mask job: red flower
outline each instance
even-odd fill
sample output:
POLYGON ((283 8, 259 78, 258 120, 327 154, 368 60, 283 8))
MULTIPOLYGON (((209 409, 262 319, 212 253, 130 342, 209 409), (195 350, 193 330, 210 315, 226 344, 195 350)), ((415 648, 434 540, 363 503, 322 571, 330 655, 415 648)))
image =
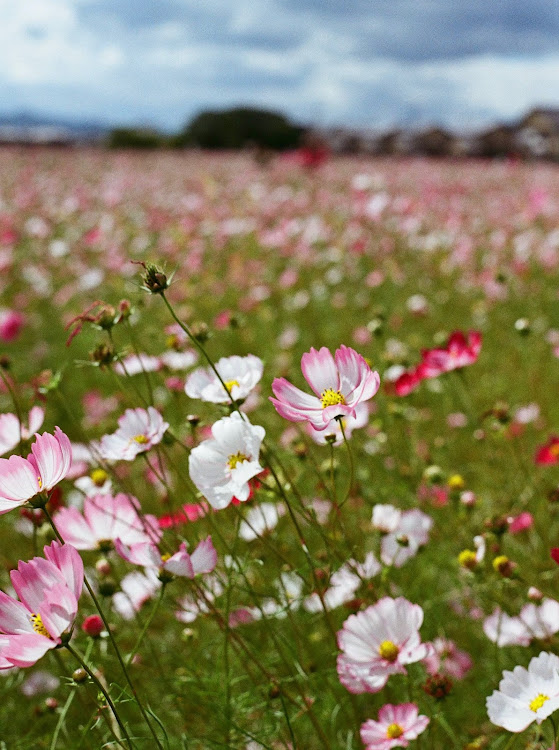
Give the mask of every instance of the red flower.
POLYGON ((559 437, 555 436, 551 436, 546 444, 538 449, 535 458, 536 465, 552 465, 559 462, 559 437))

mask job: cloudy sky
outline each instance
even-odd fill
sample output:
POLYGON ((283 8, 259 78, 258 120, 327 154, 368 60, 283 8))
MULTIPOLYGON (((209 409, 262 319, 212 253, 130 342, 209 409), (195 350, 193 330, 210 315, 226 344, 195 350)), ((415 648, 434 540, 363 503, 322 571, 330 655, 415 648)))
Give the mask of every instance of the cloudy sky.
POLYGON ((400 124, 440 123, 468 129, 488 122, 513 119, 533 105, 559 105, 559 0, 0 0, 0 114, 26 111, 79 120, 85 119, 111 123, 148 123, 175 130, 201 109, 248 104, 280 109, 299 121, 372 127, 400 124))

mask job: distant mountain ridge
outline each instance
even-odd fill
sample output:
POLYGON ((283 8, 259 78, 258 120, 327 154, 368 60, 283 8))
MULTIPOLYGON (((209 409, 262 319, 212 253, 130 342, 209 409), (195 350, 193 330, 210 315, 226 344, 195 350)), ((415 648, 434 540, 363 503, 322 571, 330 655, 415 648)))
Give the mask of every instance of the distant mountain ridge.
POLYGON ((84 121, 66 119, 24 111, 9 113, 0 113, 0 128, 13 128, 19 130, 31 130, 39 128, 50 128, 65 131, 71 136, 92 138, 105 136, 112 128, 99 122, 83 120, 84 121))

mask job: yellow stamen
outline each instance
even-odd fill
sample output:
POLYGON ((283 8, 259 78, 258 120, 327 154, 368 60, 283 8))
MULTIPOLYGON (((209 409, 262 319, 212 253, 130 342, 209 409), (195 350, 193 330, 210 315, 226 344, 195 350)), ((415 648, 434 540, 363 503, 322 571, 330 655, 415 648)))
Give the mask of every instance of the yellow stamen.
POLYGON ((378 649, 378 652, 382 658, 386 660, 391 663, 395 662, 398 656, 399 652, 399 647, 391 641, 387 640, 381 643, 378 649))
POLYGON ((148 439, 145 435, 139 434, 140 435, 136 435, 132 438, 136 443, 140 444, 144 444, 148 443, 148 439))
POLYGON ((36 633, 48 638, 51 639, 51 636, 44 625, 40 614, 32 614, 30 617, 31 624, 32 622, 33 629, 36 633))
POLYGON ((536 712, 549 700, 549 696, 540 693, 530 702, 529 707, 531 711, 536 712))
POLYGON ((402 727, 399 724, 393 723, 387 727, 387 733, 386 735, 388 739, 395 739, 399 738, 403 735, 404 731, 402 727))
POLYGON ((42 486, 43 486, 42 480, 40 476, 37 476, 38 486, 39 486, 39 490, 42 490, 42 486))
POLYGON ((473 550, 464 549, 458 556, 458 561, 461 566, 470 570, 472 570, 476 567, 478 563, 476 554, 473 550))
POLYGON ((327 408, 327 407, 340 404, 345 405, 346 401, 344 396, 340 390, 335 391, 332 389, 325 389, 321 395, 321 403, 323 408, 327 408))
POLYGON ((559 456, 559 443, 556 443, 551 446, 550 445, 549 452, 550 452, 552 456, 557 457, 559 456))
POLYGON ((235 454, 231 454, 228 458, 227 464, 231 470, 234 470, 239 463, 250 460, 250 458, 241 452, 235 454))
POLYGON ((90 473, 90 477, 94 484, 98 487, 102 487, 105 482, 106 482, 108 478, 108 474, 101 468, 97 468, 90 473))
POLYGON ((239 387, 239 382, 236 380, 232 380, 228 381, 225 381, 225 385, 227 390, 231 393, 231 391, 234 385, 235 386, 239 387))
POLYGON ((160 556, 163 563, 167 562, 171 557, 172 556, 170 553, 166 553, 160 556))

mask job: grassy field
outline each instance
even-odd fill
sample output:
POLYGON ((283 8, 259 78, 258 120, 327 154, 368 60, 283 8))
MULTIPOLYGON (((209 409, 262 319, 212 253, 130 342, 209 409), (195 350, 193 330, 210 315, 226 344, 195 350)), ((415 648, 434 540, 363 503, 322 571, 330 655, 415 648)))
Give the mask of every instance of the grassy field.
MULTIPOLYGON (((32 667, 0 671, 0 746, 7 749, 116 747, 254 750, 284 748, 346 750, 364 748, 359 728, 386 704, 415 703, 430 724, 411 745, 420 748, 550 748, 555 740, 551 719, 513 734, 489 721, 485 701, 499 685, 503 673, 559 646, 559 571, 549 551, 559 545, 559 451, 550 450, 547 464, 535 461, 537 452, 559 429, 557 390, 559 371, 559 168, 553 165, 464 161, 333 159, 315 171, 303 171, 286 157, 262 166, 245 154, 120 153, 7 149, 0 152, 0 412, 25 416, 33 405, 45 409, 44 432, 59 426, 75 444, 74 465, 48 502, 55 519, 61 505, 82 508, 84 494, 101 491, 100 468, 116 492, 136 496, 143 512, 158 517, 164 531, 159 551, 174 554, 183 540, 191 551, 210 534, 218 556, 213 572, 158 585, 157 570, 134 582, 133 607, 125 578, 142 570, 106 546, 80 553, 113 635, 91 639, 80 626, 96 609, 86 590, 80 598, 72 642, 110 695, 130 738, 126 739, 92 679, 73 680, 77 664, 68 648, 53 649, 32 667), (189 475, 189 453, 211 436, 211 426, 236 408, 188 397, 183 388, 190 371, 226 356, 252 354, 264 361, 263 376, 241 407, 267 433, 248 502, 211 510, 189 475), (369 421, 338 446, 317 444, 305 424, 284 420, 269 401, 273 379, 284 377, 308 393, 300 358, 312 348, 354 348, 380 376, 380 390, 367 404, 369 421), (422 608, 421 642, 448 639, 440 665, 420 658, 376 692, 351 692, 339 681, 337 635, 350 615, 365 611, 384 598, 402 597, 422 608), (115 431, 125 410, 155 406, 169 425, 161 442, 131 461, 101 458, 96 442, 115 431), (382 559, 383 534, 372 520, 373 508, 389 504, 402 511, 418 509, 432 521, 427 537, 400 567, 382 559), (396 394, 397 377, 419 364, 424 349, 443 348, 454 331, 482 333, 481 351, 469 365, 426 378, 406 397, 396 394), (164 296, 142 289, 143 263, 155 263, 171 282, 164 296), (154 365, 134 368, 138 353, 158 358, 154 365), (258 507, 268 508, 270 528, 258 527, 258 507), (134 653, 126 679, 112 641, 125 659, 134 653), (454 648, 469 655, 456 674, 454 648), (99 486, 92 489, 79 479, 93 474, 99 486), (91 457, 80 447, 95 441, 91 457), (188 503, 191 520, 179 515, 188 503), (500 638, 491 635, 491 614, 500 638)), ((42 551, 55 535, 42 513, 24 504, 0 517, 0 587, 13 596, 8 571, 42 551)), ((27 456, 32 437, 3 453, 27 456)), ((410 541, 401 532, 396 542, 405 550, 410 541)))

